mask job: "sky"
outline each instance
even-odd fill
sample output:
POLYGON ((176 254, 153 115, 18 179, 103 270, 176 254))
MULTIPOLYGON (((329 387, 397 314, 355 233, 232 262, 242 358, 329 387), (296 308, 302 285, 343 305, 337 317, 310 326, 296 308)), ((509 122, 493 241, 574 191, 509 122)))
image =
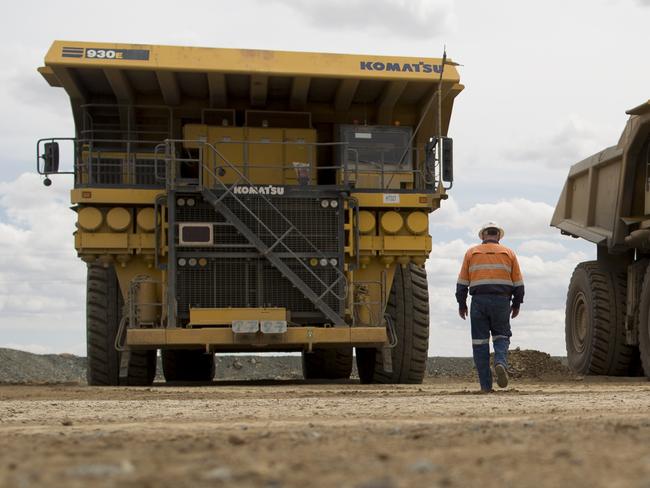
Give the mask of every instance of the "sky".
POLYGON ((427 267, 430 286, 430 355, 471 356, 469 324, 458 318, 454 295, 456 279, 464 251, 477 242, 476 231, 484 221, 497 220, 507 231, 503 243, 517 251, 526 285, 526 296, 520 316, 513 321, 512 347, 533 348, 557 355, 564 355, 564 306, 567 285, 575 264, 595 257, 594 245, 566 237, 548 225, 570 165, 616 142, 627 119, 625 111, 649 99, 650 76, 648 61, 650 0, 548 0, 544 2, 445 0, 296 0, 130 1, 113 0, 108 8, 88 8, 88 1, 39 2, 24 0, 5 10, 0 20, 0 104, 4 116, 0 118, 0 347, 13 347, 40 353, 59 352, 85 354, 85 267, 73 250, 74 213, 69 210, 70 177, 55 177, 53 186, 45 188, 34 171, 37 138, 73 136, 73 124, 67 96, 62 90, 52 88, 35 72, 54 39, 437 57, 447 48, 448 55, 463 66, 458 67, 465 90, 457 97, 449 133, 454 139, 455 181, 448 200, 430 217, 433 248, 427 267))

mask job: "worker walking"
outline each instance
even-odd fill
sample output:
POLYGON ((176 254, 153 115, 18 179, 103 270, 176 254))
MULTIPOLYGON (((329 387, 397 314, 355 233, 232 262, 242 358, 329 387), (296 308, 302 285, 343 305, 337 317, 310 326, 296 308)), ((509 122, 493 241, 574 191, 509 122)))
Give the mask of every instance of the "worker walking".
POLYGON ((473 355, 482 392, 491 392, 493 384, 489 361, 490 357, 489 339, 492 335, 495 360, 495 371, 498 386, 503 388, 508 385, 507 361, 511 332, 509 319, 517 317, 524 295, 524 285, 516 254, 510 249, 498 243, 504 237, 504 230, 494 222, 489 222, 480 229, 478 235, 483 242, 467 250, 458 278, 456 293, 460 317, 465 320, 468 312, 467 301, 468 291, 472 298, 470 315, 473 355))

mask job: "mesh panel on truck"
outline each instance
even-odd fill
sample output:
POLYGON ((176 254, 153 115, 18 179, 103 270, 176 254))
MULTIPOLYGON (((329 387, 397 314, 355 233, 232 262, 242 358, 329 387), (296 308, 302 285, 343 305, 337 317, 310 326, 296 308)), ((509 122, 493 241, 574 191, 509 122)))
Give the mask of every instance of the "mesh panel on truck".
MULTIPOLYGON (((205 266, 177 266, 177 297, 179 318, 186 319, 189 315, 189 308, 254 307, 283 307, 290 311, 295 321, 325 322, 325 318, 309 299, 265 259, 234 226, 228 223, 209 203, 202 201, 200 195, 176 195, 186 203, 176 209, 176 220, 178 224, 196 222, 213 223, 214 234, 212 247, 178 247, 178 256, 204 258, 208 261, 205 266), (187 199, 194 199, 194 205, 188 206, 187 199)), ((301 258, 297 261, 281 243, 272 249, 306 285, 318 295, 325 294, 323 299, 332 309, 343 312, 344 303, 341 299, 345 293, 343 279, 328 294, 325 290, 341 276, 332 266, 311 265, 310 260, 320 254, 337 260, 340 271, 343 262, 342 237, 343 214, 340 208, 322 208, 320 198, 277 196, 266 196, 281 213, 269 206, 264 199, 250 195, 236 195, 256 215, 254 216, 230 195, 223 200, 248 227, 270 247, 276 242, 276 236, 282 236, 290 226, 281 216, 286 216, 300 233, 292 230, 283 241, 291 251, 301 258)))

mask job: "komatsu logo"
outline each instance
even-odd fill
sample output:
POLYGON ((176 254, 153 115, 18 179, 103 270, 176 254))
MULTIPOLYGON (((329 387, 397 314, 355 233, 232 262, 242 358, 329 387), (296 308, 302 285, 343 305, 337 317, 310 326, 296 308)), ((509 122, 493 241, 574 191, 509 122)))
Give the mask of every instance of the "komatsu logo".
POLYGON ((233 186, 233 194, 242 194, 247 195, 251 194, 253 195, 257 194, 262 195, 283 195, 285 191, 284 187, 269 185, 263 186, 233 186))
POLYGON ((401 63, 374 61, 360 61, 360 69, 366 71, 375 71, 398 72, 436 73, 438 74, 443 71, 442 65, 440 65, 425 63, 421 61, 417 63, 401 63))

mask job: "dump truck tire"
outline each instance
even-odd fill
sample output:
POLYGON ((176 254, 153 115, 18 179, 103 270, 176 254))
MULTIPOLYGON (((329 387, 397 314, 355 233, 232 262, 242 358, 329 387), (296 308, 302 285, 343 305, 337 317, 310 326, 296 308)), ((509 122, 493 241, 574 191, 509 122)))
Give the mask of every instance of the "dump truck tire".
POLYGON ((190 349, 185 350, 165 350, 161 351, 163 372, 165 378, 167 382, 209 382, 213 380, 215 373, 215 365, 214 354, 205 354, 204 350, 190 349))
POLYGON ((641 291, 641 295, 639 307, 639 311, 638 334, 640 359, 643 370, 646 376, 650 379, 650 267, 648 267, 645 274, 641 291))
POLYGON ((596 261, 582 262, 576 267, 571 278, 567 295, 565 325, 565 334, 567 354, 569 367, 577 373, 589 375, 601 375, 624 376, 632 373, 637 348, 625 344, 624 319, 625 321, 627 284, 625 272, 609 271, 604 265, 596 261))
POLYGON ((302 364, 303 376, 306 380, 319 379, 334 380, 349 379, 352 371, 353 359, 352 347, 338 347, 334 348, 314 349, 312 353, 306 352, 302 352, 302 364))
POLYGON ((87 270, 87 354, 88 361, 87 374, 88 384, 94 386, 112 386, 119 385, 146 386, 152 384, 155 376, 156 368, 156 350, 140 351, 130 351, 126 376, 120 379, 120 363, 121 355, 115 348, 115 340, 122 314, 123 302, 115 271, 112 267, 106 268, 102 266, 90 264, 87 270))
POLYGON ((366 383, 418 384, 422 382, 425 374, 428 351, 429 327, 429 308, 427 278, 425 269, 412 264, 405 268, 397 267, 387 306, 387 313, 391 316, 397 337, 397 345, 391 349, 392 373, 388 373, 383 370, 382 355, 376 348, 356 348, 356 359, 360 382, 366 383))

